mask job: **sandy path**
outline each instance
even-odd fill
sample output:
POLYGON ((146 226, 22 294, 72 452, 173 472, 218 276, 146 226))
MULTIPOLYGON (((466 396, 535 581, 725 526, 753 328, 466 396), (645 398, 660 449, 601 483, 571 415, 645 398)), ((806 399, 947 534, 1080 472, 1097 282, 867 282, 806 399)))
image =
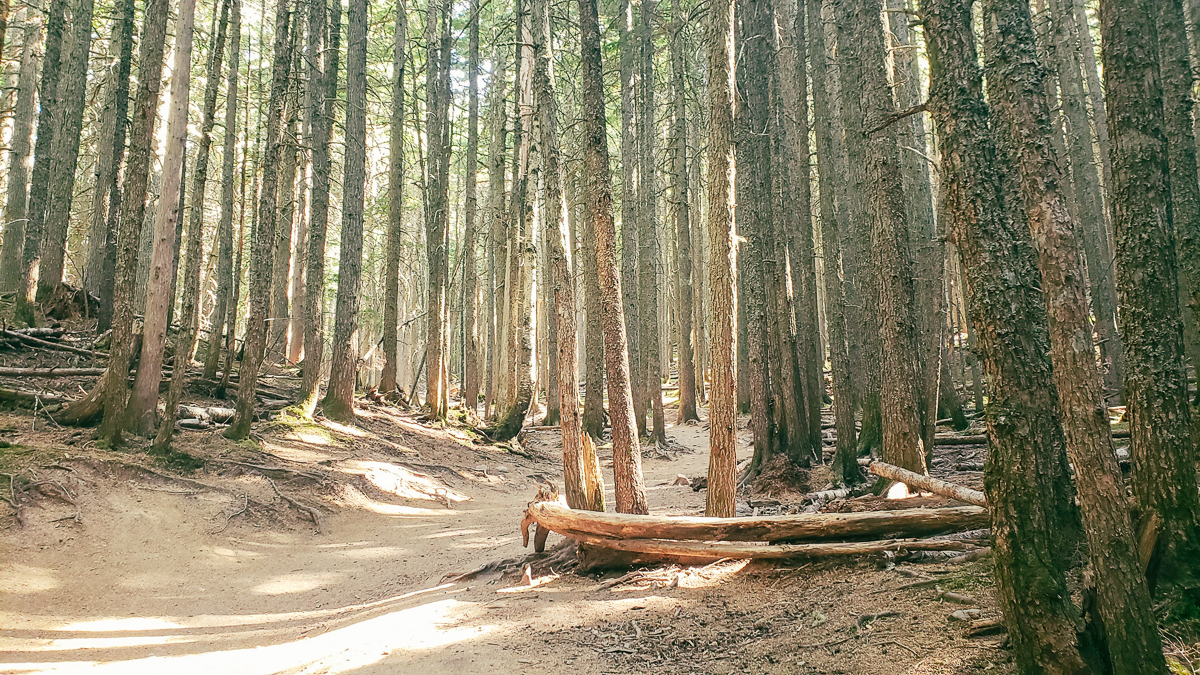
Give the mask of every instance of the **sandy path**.
MULTIPOLYGON (((628 597, 589 593, 595 582, 573 576, 524 592, 505 593, 496 582, 441 584, 444 575, 523 553, 516 527, 522 508, 535 492, 531 474, 555 475, 552 462, 536 463, 504 455, 509 471, 499 482, 451 480, 449 485, 472 498, 449 509, 427 501, 368 502, 357 508, 341 508, 324 520, 323 534, 305 522, 282 528, 236 517, 225 532, 211 534, 239 503, 235 497, 214 493, 180 494, 97 474, 80 497, 85 524, 47 522, 64 514, 50 508, 32 510, 30 528, 0 534, 0 672, 113 673, 421 673, 542 672, 566 662, 572 672, 605 672, 606 660, 585 646, 591 638, 584 632, 581 640, 543 640, 564 628, 592 625, 634 612, 670 613, 689 600, 686 587, 628 597)), ((672 440, 700 451, 670 460, 646 459, 644 468, 650 501, 656 512, 695 512, 703 507, 704 494, 667 484, 678 474, 701 475, 707 470, 706 431, 699 427, 670 428, 672 440)), ((531 447, 554 445, 558 432, 534 432, 531 447)), ((248 495, 272 500, 262 482, 245 486, 248 495)), ((498 458, 481 453, 478 459, 494 468, 498 458)), ((469 455, 459 454, 459 465, 469 468, 469 455)))

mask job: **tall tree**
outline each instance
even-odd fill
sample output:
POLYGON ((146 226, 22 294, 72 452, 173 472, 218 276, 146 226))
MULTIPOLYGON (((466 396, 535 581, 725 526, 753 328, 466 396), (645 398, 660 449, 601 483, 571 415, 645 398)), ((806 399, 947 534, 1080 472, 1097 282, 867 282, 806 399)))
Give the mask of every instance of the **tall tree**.
POLYGON ((507 132, 507 111, 505 95, 507 86, 506 61, 498 48, 492 63, 496 64, 489 79, 489 108, 491 135, 488 152, 488 180, 489 192, 487 209, 489 250, 488 263, 489 290, 488 297, 488 375, 484 395, 485 400, 484 411, 485 417, 489 416, 497 394, 500 388, 499 384, 502 355, 503 327, 499 326, 501 307, 498 301, 500 292, 499 286, 503 271, 501 256, 504 248, 505 224, 505 178, 506 174, 505 151, 507 132))
POLYGON ((970 5, 950 0, 928 0, 921 3, 931 75, 929 107, 938 131, 944 213, 963 261, 966 298, 982 360, 988 372, 989 402, 986 413, 990 448, 985 469, 985 484, 991 517, 998 597, 1005 614, 1018 666, 1022 672, 1091 673, 1080 652, 1075 629, 1076 615, 1066 585, 1063 568, 1071 540, 1067 525, 1072 519, 1062 435, 1051 377, 1045 311, 1027 227, 1009 217, 1004 182, 989 123, 970 19, 970 5))
POLYGON ((92 32, 93 0, 78 0, 73 9, 70 40, 70 51, 64 55, 62 79, 60 83, 60 102, 62 117, 58 119, 54 145, 54 162, 51 178, 51 195, 39 257, 41 261, 38 273, 37 294, 41 299, 47 297, 62 283, 68 233, 83 124, 87 78, 92 32))
POLYGON ((653 417, 651 441, 661 446, 666 445, 665 422, 661 389, 660 334, 658 322, 658 196, 656 142, 657 133, 655 99, 654 43, 656 0, 642 0, 639 30, 640 62, 639 138, 640 146, 638 170, 638 297, 639 351, 642 368, 635 381, 641 378, 644 404, 653 417))
POLYGON ((1200 586, 1195 561, 1200 554, 1200 531, 1196 522, 1200 509, 1200 494, 1196 489, 1196 451, 1190 437, 1186 371, 1184 367, 1176 256, 1175 226, 1172 219, 1168 145, 1163 122, 1163 92, 1156 58, 1156 24, 1148 3, 1116 0, 1102 4, 1100 16, 1109 130, 1111 134, 1114 194, 1112 199, 1117 248, 1116 279, 1125 357, 1124 387, 1130 418, 1133 495, 1141 513, 1159 518, 1158 564, 1152 574, 1163 587, 1188 589, 1193 595, 1200 586))
POLYGON ((576 311, 571 261, 567 254, 570 239, 563 210, 563 199, 560 144, 558 136, 558 108, 554 81, 549 0, 534 0, 532 10, 533 37, 536 54, 534 71, 536 102, 543 157, 544 181, 545 224, 550 251, 551 270, 550 289, 555 306, 551 311, 557 314, 557 372, 549 373, 550 377, 557 378, 560 409, 560 427, 563 449, 564 485, 568 504, 571 508, 604 511, 604 484, 594 446, 583 434, 578 400, 576 311))
POLYGON ((477 191, 479 130, 479 116, 480 24, 478 0, 472 0, 469 30, 468 72, 469 82, 468 120, 466 160, 465 200, 463 218, 465 222, 464 244, 462 264, 463 270, 463 375, 462 386, 464 407, 472 417, 476 414, 480 389, 477 278, 478 227, 479 223, 477 191))
POLYGON ((267 319, 270 314, 271 286, 275 237, 275 215, 279 174, 278 170, 283 144, 282 131, 291 65, 291 17, 288 0, 278 0, 272 50, 272 68, 265 126, 266 141, 259 164, 263 169, 256 210, 249 278, 249 310, 243 346, 243 357, 239 375, 236 415, 224 436, 237 440, 248 437, 252 420, 258 374, 265 355, 267 335, 267 319))
POLYGON ((635 378, 631 382, 636 426, 640 436, 646 433, 645 400, 642 391, 644 380, 642 376, 639 321, 639 249, 637 219, 638 205, 634 177, 638 159, 637 155, 635 119, 636 83, 634 70, 638 49, 633 28, 632 0, 621 0, 618 19, 620 28, 620 111, 621 117, 620 140, 621 192, 621 278, 623 310, 627 323, 633 321, 633 328, 627 332, 628 363, 635 378))
MULTIPOLYGON (((158 396, 165 350, 170 308, 174 303, 173 282, 176 276, 177 225, 182 216, 183 175, 188 129, 188 118, 195 0, 185 0, 180 7, 175 26, 176 39, 171 82, 165 153, 162 165, 162 180, 154 223, 150 278, 146 299, 142 343, 137 372, 126 410, 128 428, 135 433, 146 437, 155 427, 158 396)), ((190 353, 176 349, 176 369, 186 369, 190 353)), ((209 86, 213 91, 213 106, 215 110, 215 89, 220 77, 210 77, 209 86)), ((203 122, 211 122, 212 112, 206 107, 207 118, 203 122)), ((202 139, 201 148, 207 155, 208 145, 202 139)), ((203 209, 202 199, 196 205, 203 209)))
POLYGON ((337 299, 328 390, 321 404, 325 414, 332 419, 352 421, 354 417, 353 396, 356 379, 357 363, 354 340, 359 318, 366 170, 366 72, 368 25, 368 0, 351 0, 348 7, 347 41, 347 94, 342 224, 337 299))
POLYGON ((621 285, 616 262, 616 234, 613 220, 612 191, 607 142, 599 17, 596 0, 579 0, 581 56, 581 105, 585 154, 585 171, 589 204, 585 216, 594 219, 595 249, 601 293, 601 317, 605 338, 606 377, 613 442, 616 508, 621 513, 649 513, 641 469, 641 457, 634 414, 626 336, 625 317, 621 307, 621 285))
POLYGON ((203 378, 213 379, 216 375, 227 331, 231 336, 236 326, 236 304, 232 300, 234 282, 233 221, 236 159, 238 140, 237 124, 241 18, 241 0, 231 0, 227 80, 227 91, 225 103, 224 140, 222 155, 221 194, 221 207, 214 250, 217 281, 216 295, 208 341, 208 350, 203 371, 203 378))
POLYGON ((1097 603, 1114 672, 1162 673, 1165 664, 1147 587, 1139 562, 1123 482, 1115 457, 1100 375, 1096 368, 1086 290, 1083 254, 1077 227, 1058 188, 1061 178, 1050 143, 1050 119, 1028 3, 1023 0, 987 0, 986 72, 990 96, 1000 132, 1011 135, 1025 214, 1037 252, 1047 313, 1054 375, 1068 454, 1076 471, 1075 483, 1095 581, 1097 603))
POLYGON ((27 204, 20 282, 17 289, 14 317, 15 321, 33 326, 35 319, 36 286, 39 273, 41 242, 51 196, 50 191, 53 172, 53 150, 55 133, 64 117, 59 94, 59 83, 62 60, 63 37, 67 0, 52 0, 47 14, 42 72, 38 87, 40 109, 39 113, 32 171, 27 204))
POLYGON ((733 129, 735 98, 733 0, 719 0, 710 7, 707 36, 708 54, 708 95, 710 107, 708 151, 708 213, 707 226, 710 244, 711 378, 710 409, 710 447, 706 515, 713 517, 731 517, 735 514, 736 496, 737 386, 736 361, 737 348, 734 321, 737 314, 736 299, 736 257, 734 219, 734 162, 733 129))
POLYGON ((426 22, 426 44, 428 53, 426 79, 426 132, 428 165, 425 196, 425 219, 428 280, 427 285, 426 349, 427 401, 434 419, 444 419, 448 406, 448 356, 444 350, 448 335, 449 203, 449 167, 450 139, 448 132, 449 91, 449 45, 444 43, 441 26, 448 21, 449 8, 440 0, 433 0, 428 3, 426 22))
MULTIPOLYGON (((326 0, 309 0, 308 42, 310 54, 321 54, 321 59, 311 58, 308 64, 308 86, 314 89, 310 102, 313 106, 312 149, 313 179, 306 276, 309 281, 304 299, 305 323, 303 373, 299 407, 306 417, 311 417, 318 401, 324 349, 324 323, 323 308, 325 269, 325 246, 329 209, 330 177, 330 138, 337 102, 337 87, 340 46, 341 2, 335 0, 327 11, 326 0)), ((404 81, 402 73, 397 80, 404 81)))
POLYGON ((28 191, 29 162, 31 157, 37 95, 37 74, 38 46, 42 33, 40 24, 36 22, 27 22, 24 28, 23 44, 18 79, 17 103, 14 112, 14 124, 7 171, 8 189, 4 212, 3 242, 0 248, 0 292, 12 292, 18 289, 22 267, 28 191))
POLYGON ((672 0, 672 23, 670 27, 670 51, 672 75, 672 148, 673 200, 672 207, 676 238, 675 268, 678 293, 677 317, 678 323, 678 351, 679 409, 677 424, 699 420, 696 407, 696 376, 693 333, 693 279, 689 198, 687 142, 686 73, 683 53, 684 31, 687 25, 687 17, 682 8, 681 0, 672 0))
MULTIPOLYGON (((404 150, 404 80, 407 33, 406 2, 399 0, 396 4, 396 12, 393 45, 393 97, 389 133, 389 165, 387 249, 385 255, 384 284, 385 294, 383 336, 384 363, 379 384, 380 391, 391 392, 397 389, 400 260, 402 251, 404 180, 403 154, 404 150)), ((473 44, 477 44, 477 24, 472 24, 473 44)), ((472 72, 472 90, 477 93, 477 85, 474 72, 472 72)), ((474 157, 468 152, 468 163, 474 157)))

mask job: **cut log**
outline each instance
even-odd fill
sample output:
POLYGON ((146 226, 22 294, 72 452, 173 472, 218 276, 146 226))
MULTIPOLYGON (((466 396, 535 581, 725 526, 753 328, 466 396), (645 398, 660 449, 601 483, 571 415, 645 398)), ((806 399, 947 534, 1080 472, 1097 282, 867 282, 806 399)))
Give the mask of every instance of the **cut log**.
POLYGON ((918 474, 899 467, 881 462, 873 461, 867 467, 870 473, 895 481, 904 483, 909 486, 958 500, 962 502, 986 508, 987 503, 984 493, 932 477, 918 474))
POLYGON ((573 510, 555 502, 535 502, 528 507, 524 524, 535 523, 559 533, 574 532, 612 539, 661 539, 703 541, 747 541, 788 542, 822 540, 855 540, 926 536, 986 527, 989 522, 986 510, 976 507, 962 507, 935 509, 911 509, 873 512, 800 514, 784 516, 726 518, 649 516, 573 510))
POLYGON ((76 376, 99 376, 105 372, 106 368, 69 368, 65 367, 33 368, 0 367, 0 376, 42 378, 76 376))
POLYGON ((236 410, 227 408, 180 405, 178 409, 178 417, 181 419, 195 419, 226 424, 230 422, 236 414, 236 410))
POLYGON ((564 535, 588 545, 694 563, 725 559, 753 559, 776 560, 806 558, 858 556, 892 551, 913 550, 962 551, 974 548, 971 542, 947 540, 900 539, 859 542, 835 542, 800 544, 759 545, 746 543, 718 542, 676 541, 656 539, 611 539, 573 531, 564 535))

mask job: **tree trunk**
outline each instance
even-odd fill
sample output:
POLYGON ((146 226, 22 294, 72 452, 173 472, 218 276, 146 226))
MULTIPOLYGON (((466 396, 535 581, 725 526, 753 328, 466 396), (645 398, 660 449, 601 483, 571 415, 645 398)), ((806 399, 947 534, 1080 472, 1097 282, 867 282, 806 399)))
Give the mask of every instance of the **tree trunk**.
POLYGON ((557 123, 558 109, 552 71, 551 23, 548 0, 533 0, 533 39, 536 51, 535 72, 536 105, 543 157, 545 192, 545 222, 551 267, 550 291, 555 303, 553 312, 557 314, 557 372, 549 373, 558 383, 565 491, 568 505, 574 509, 604 511, 604 487, 599 463, 592 442, 584 440, 578 400, 576 326, 576 314, 572 268, 567 252, 570 248, 565 219, 561 209, 562 199, 560 153, 557 123))
POLYGON ((654 55, 654 27, 656 4, 654 0, 642 0, 639 29, 640 63, 639 139, 640 143, 637 223, 639 228, 638 237, 638 323, 640 327, 638 346, 641 369, 634 378, 636 383, 640 376, 643 389, 643 406, 652 414, 653 425, 650 437, 652 443, 666 445, 665 425, 661 391, 660 339, 658 321, 659 312, 657 266, 659 257, 658 252, 657 182, 655 84, 653 65, 654 55))
POLYGON ((827 53, 825 43, 825 29, 820 0, 806 0, 812 61, 814 119, 816 123, 817 167, 820 179, 820 208, 824 263, 824 277, 835 426, 837 434, 834 471, 839 480, 849 485, 861 482, 863 477, 856 461, 857 431, 854 416, 853 386, 846 325, 847 317, 846 297, 842 277, 843 253, 841 247, 846 205, 834 200, 840 193, 836 187, 841 180, 835 169, 835 157, 842 157, 845 151, 836 107, 837 101, 828 91, 827 53))
POLYGON ((1063 571, 1072 539, 1068 535, 1072 512, 1062 439, 1047 356, 1046 316, 1026 227, 1011 220, 1004 204, 1005 192, 986 111, 970 19, 970 6, 950 0, 922 2, 931 74, 929 107, 938 130, 944 211, 966 271, 966 298, 989 379, 988 433, 991 444, 985 468, 985 487, 990 511, 998 593, 1021 672, 1090 673, 1079 652, 1075 629, 1075 609, 1070 600, 1063 571))
POLYGON ((687 141, 687 117, 685 80, 686 76, 683 53, 683 34, 687 21, 679 0, 673 0, 670 46, 672 69, 673 138, 672 143, 673 201, 672 205, 676 237, 676 284, 679 296, 677 305, 679 358, 678 362, 679 406, 677 424, 699 420, 696 407, 696 374, 693 333, 693 279, 689 201, 687 141))
POLYGON ((505 60, 497 48, 493 62, 497 64, 489 81, 491 128, 491 136, 488 153, 488 182, 489 190, 487 216, 489 224, 489 260, 488 327, 488 375, 484 395, 484 416, 489 417, 499 388, 503 327, 498 325, 502 309, 497 300, 501 297, 498 282, 502 268, 498 257, 504 249, 505 226, 504 215, 506 211, 505 196, 505 184, 506 164, 504 160, 507 129, 507 112, 505 96, 507 81, 505 70, 505 60))
POLYGON ((28 22, 24 28, 24 42, 19 70, 17 98, 7 174, 8 187, 4 213, 3 243, 0 247, 0 292, 15 292, 20 284, 26 223, 26 207, 29 186, 28 182, 37 98, 37 74, 38 46, 42 33, 40 25, 36 22, 28 22))
MULTIPOLYGON (((280 362, 285 357, 288 325, 290 318, 288 293, 289 289, 289 277, 293 256, 293 251, 300 243, 295 235, 295 191, 298 148, 296 138, 297 107, 294 101, 294 92, 289 84, 284 106, 285 118, 280 162, 278 167, 264 169, 278 172, 278 199, 274 214, 276 238, 274 246, 274 260, 272 266, 270 319, 268 325, 267 358, 274 362, 280 362)), ((295 35, 301 28, 299 17, 294 15, 292 43, 289 49, 295 62, 295 52, 298 46, 295 35)), ((293 63, 293 73, 299 64, 293 63)))
MULTIPOLYGON (((404 169, 403 164, 404 142, 404 106, 403 75, 405 70, 407 31, 406 3, 400 1, 396 6, 396 16, 393 46, 393 98, 389 134, 389 202, 386 257, 384 263, 384 321, 382 339, 385 360, 378 387, 380 391, 391 392, 398 389, 397 377, 399 306, 399 271, 403 230, 404 169)), ((471 71, 472 92, 477 92, 475 69, 471 71)), ((468 151, 468 163, 473 165, 474 154, 468 151)), ((477 32, 477 26, 473 23, 473 37, 477 32)))
POLYGON ((18 324, 35 325, 36 286, 39 274, 41 242, 52 196, 50 192, 53 175, 53 153, 55 132, 63 122, 65 115, 60 101, 59 83, 62 61, 63 35, 67 0, 51 0, 47 17, 42 72, 38 87, 39 101, 38 129, 34 150, 34 157, 27 206, 20 280, 17 287, 14 318, 18 324))
POLYGON ((243 346, 243 356, 238 385, 237 416, 224 434, 228 438, 239 440, 248 436, 252 420, 258 374, 265 354, 267 335, 267 319, 270 314, 272 272, 275 240, 275 218, 280 159, 282 150, 282 131, 291 62, 290 17, 287 0, 279 0, 276 11, 271 83, 265 132, 266 143, 260 164, 263 168, 256 215, 249 278, 249 310, 243 346))
POLYGON ((450 140, 446 132, 449 104, 448 68, 449 54, 442 51, 447 48, 439 31, 449 11, 439 0, 430 1, 426 19, 426 39, 429 56, 426 75, 427 105, 426 131, 428 168, 425 201, 426 244, 428 261, 428 287, 426 359, 427 365, 427 399, 433 419, 442 419, 447 415, 449 382, 447 363, 448 359, 444 347, 449 332, 447 295, 449 258, 448 224, 449 220, 449 186, 448 165, 450 140))
POLYGON ((634 41, 632 0, 622 0, 619 9, 620 35, 620 100, 621 122, 620 136, 621 196, 621 282, 623 309, 626 323, 633 326, 627 333, 628 361, 633 378, 631 383, 636 427, 639 437, 646 434, 646 414, 641 361, 639 319, 639 236, 637 224, 637 199, 634 177, 638 160, 636 147, 635 116, 636 83, 634 69, 638 46, 634 41))
MULTIPOLYGON (((158 397, 168 324, 168 312, 174 301, 171 285, 176 273, 174 257, 179 244, 176 240, 177 224, 182 215, 180 199, 183 193, 183 167, 186 150, 191 58, 194 17, 194 0, 186 0, 179 11, 175 27, 176 36, 165 149, 162 167, 162 186, 158 201, 153 232, 154 244, 143 326, 143 338, 137 372, 126 411, 126 423, 131 432, 147 437, 155 427, 158 397)), ((177 350, 177 367, 188 357, 177 350)), ((210 77, 212 83, 215 108, 215 87, 220 78, 210 77)), ((202 140, 201 149, 207 154, 207 144, 202 140)), ((204 122, 211 122, 211 115, 204 122)))
POLYGON ((630 385, 625 319, 621 306, 621 286, 616 263, 616 237, 612 211, 612 192, 607 143, 599 18, 596 0, 579 0, 581 52, 582 110, 588 204, 586 216, 593 220, 600 291, 608 395, 613 441, 616 504, 618 512, 646 514, 648 510, 641 468, 641 459, 630 385))
POLYGON ((366 70, 368 27, 368 0, 352 0, 348 7, 347 40, 347 92, 342 224, 334 334, 331 346, 331 367, 327 392, 321 404, 326 417, 350 423, 354 418, 353 395, 356 381, 357 357, 354 338, 358 327, 363 240, 366 168, 366 70))
MULTIPOLYGON (((325 287, 325 245, 329 212, 330 168, 329 141, 336 107, 341 15, 341 2, 335 2, 327 13, 326 0, 309 0, 308 42, 310 54, 322 53, 322 59, 311 59, 308 64, 309 86, 313 88, 311 100, 313 107, 312 152, 313 180, 306 274, 304 356, 303 373, 299 407, 310 418, 318 402, 324 347, 324 328, 323 303, 325 287)), ((397 82, 403 82, 403 72, 397 75, 397 82)))
POLYGON ((62 117, 56 119, 57 127, 55 137, 52 176, 51 197, 39 256, 41 260, 37 284, 38 298, 47 298, 62 283, 68 230, 74 193, 76 169, 78 162, 80 139, 83 129, 83 119, 92 30, 93 0, 77 0, 71 23, 70 50, 62 64, 64 77, 60 83, 60 105, 62 117))
POLYGON ((706 508, 705 515, 712 517, 733 517, 736 503, 737 391, 735 318, 737 314, 736 299, 734 205, 734 148, 733 127, 735 79, 733 40, 734 0, 721 0, 710 6, 707 36, 708 58, 709 137, 707 154, 708 172, 708 214, 706 226, 710 244, 710 361, 711 383, 709 416, 710 430, 710 451, 706 508))
MULTIPOLYGON (((1149 594, 1141 569, 1121 475, 1114 452, 1101 378, 1096 369, 1085 283, 1084 260, 1077 227, 1058 188, 1061 180, 1050 143, 1051 125, 1028 5, 1024 0, 987 0, 986 68, 990 97, 1001 132, 1010 133, 1016 156, 1025 216, 1036 246, 1049 325, 1053 370, 1068 453, 1076 472, 1076 488, 1093 569, 1099 611, 1114 672, 1162 673, 1165 665, 1149 594)), ((1183 130, 1191 132, 1190 121, 1183 130)))
POLYGON ((479 133, 479 50, 480 30, 478 12, 478 0, 474 0, 470 23, 470 39, 468 59, 469 83, 467 156, 464 215, 465 227, 463 257, 463 310, 464 315, 463 344, 463 378, 462 387, 464 407, 472 418, 476 417, 480 390, 478 298, 477 288, 478 212, 477 185, 479 133))
POLYGON ((1118 299, 1126 362, 1124 385, 1130 419, 1133 493, 1141 514, 1156 514, 1161 521, 1156 569, 1151 570, 1151 582, 1170 590, 1182 589, 1194 609, 1196 591, 1200 586, 1195 561, 1200 554, 1200 532, 1196 521, 1200 511, 1200 494, 1196 489, 1196 453, 1191 441, 1177 281, 1174 226, 1172 216, 1167 132, 1163 120, 1163 95, 1157 63, 1145 56, 1155 54, 1156 25, 1148 3, 1113 1, 1101 6, 1101 25, 1109 130, 1112 138, 1118 299))
MULTIPOLYGON (((579 257, 582 261, 583 277, 582 287, 584 299, 586 323, 585 364, 585 393, 582 425, 584 432, 596 439, 601 437, 605 424, 604 394, 605 378, 605 347, 603 330, 601 324, 601 298, 598 267, 595 255, 596 247, 595 221, 586 211, 582 220, 582 244, 579 257)), ((582 177, 583 187, 583 204, 592 204, 586 177, 582 177)))
POLYGON ((217 284, 216 300, 208 340, 208 351, 202 376, 207 379, 215 379, 226 334, 235 332, 236 322, 236 303, 231 303, 234 282, 233 251, 233 219, 236 155, 238 141, 237 124, 237 102, 241 20, 241 0, 230 0, 231 6, 229 57, 224 133, 224 145, 222 153, 222 187, 221 210, 218 223, 216 252, 217 284))

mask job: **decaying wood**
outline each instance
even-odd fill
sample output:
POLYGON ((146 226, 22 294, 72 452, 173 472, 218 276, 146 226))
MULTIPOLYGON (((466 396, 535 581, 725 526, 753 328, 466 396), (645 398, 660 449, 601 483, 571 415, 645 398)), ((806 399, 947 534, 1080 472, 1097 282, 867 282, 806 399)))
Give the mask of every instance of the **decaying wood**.
POLYGON ((921 475, 890 464, 874 461, 866 466, 870 473, 892 480, 904 483, 909 486, 958 500, 965 503, 983 507, 987 506, 986 497, 982 492, 951 483, 929 476, 921 475))
POLYGON ((6 388, 0 388, 0 401, 9 401, 37 403, 64 403, 70 400, 65 398, 43 392, 34 392, 22 390, 6 388))
MULTIPOLYGON (((977 445, 984 445, 988 444, 988 436, 984 434, 980 435, 968 435, 964 436, 958 435, 940 435, 935 437, 935 446, 977 445)), ((1130 438, 1130 432, 1126 429, 1117 429, 1112 431, 1112 438, 1117 439, 1130 438)))
POLYGON ((105 372, 106 368, 65 368, 61 367, 35 368, 0 367, 0 376, 41 378, 75 376, 99 376, 105 372))
POLYGON ((236 414, 236 410, 229 408, 180 405, 178 409, 178 417, 181 419, 195 419, 225 424, 229 423, 236 414))
POLYGON ((874 512, 801 514, 782 516, 726 518, 646 516, 573 510, 554 502, 533 502, 527 510, 522 530, 527 531, 528 524, 535 523, 559 533, 574 532, 610 539, 660 539, 702 541, 745 541, 786 542, 839 539, 843 540, 925 536, 987 527, 988 517, 985 509, 973 506, 938 509, 910 509, 874 512))
POLYGON ((1008 628, 1004 625, 1002 617, 980 619, 971 621, 965 634, 969 637, 977 637, 1006 632, 1008 628))
POLYGON ((45 349, 64 351, 97 358, 109 358, 107 353, 78 348, 56 342, 41 339, 18 331, 5 329, 3 335, 14 338, 31 345, 45 349))

